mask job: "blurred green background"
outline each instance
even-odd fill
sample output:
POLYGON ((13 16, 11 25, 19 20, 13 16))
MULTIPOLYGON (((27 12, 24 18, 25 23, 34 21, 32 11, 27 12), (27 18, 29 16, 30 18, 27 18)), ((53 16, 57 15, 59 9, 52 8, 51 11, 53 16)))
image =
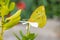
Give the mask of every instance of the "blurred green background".
MULTIPOLYGON (((26 6, 26 8, 27 9, 23 10, 21 15, 22 19, 29 19, 29 18, 32 13, 38 6, 43 5, 45 6, 47 18, 54 18, 55 15, 56 17, 60 18, 60 0, 23 0, 21 1, 25 2, 26 6)), ((16 7, 12 13, 11 11, 12 15, 15 11, 16 13, 17 8, 16 7)), ((16 2, 16 3, 20 0, 10 0, 16 2)))

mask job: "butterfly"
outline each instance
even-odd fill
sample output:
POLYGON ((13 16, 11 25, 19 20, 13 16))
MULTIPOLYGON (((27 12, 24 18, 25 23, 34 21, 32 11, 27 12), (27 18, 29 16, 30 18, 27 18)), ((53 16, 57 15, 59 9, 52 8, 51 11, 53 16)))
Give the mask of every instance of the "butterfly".
POLYGON ((38 23, 38 27, 41 28, 43 28, 45 26, 47 19, 45 12, 45 8, 42 4, 42 6, 40 6, 34 11, 33 11, 32 15, 31 15, 29 20, 27 21, 31 22, 35 22, 38 23))

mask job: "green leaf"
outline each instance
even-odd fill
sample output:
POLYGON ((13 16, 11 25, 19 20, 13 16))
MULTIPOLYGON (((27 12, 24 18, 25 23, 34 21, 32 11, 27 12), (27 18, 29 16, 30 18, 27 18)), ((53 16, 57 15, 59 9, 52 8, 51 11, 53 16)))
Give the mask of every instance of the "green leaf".
POLYGON ((5 19, 5 22, 3 26, 4 26, 4 30, 10 29, 11 28, 18 23, 19 23, 20 19, 21 19, 20 15, 22 10, 21 9, 16 12, 16 13, 9 17, 5 19))
POLYGON ((20 31, 20 32, 21 37, 25 36, 24 35, 22 31, 20 31))
MULTIPOLYGON (((22 31, 20 31, 21 39, 22 40, 34 40, 35 39, 37 35, 35 33, 31 33, 27 34, 29 33, 23 34, 22 31)), ((19 36, 15 35, 18 36, 16 38, 19 40, 19 38, 17 38, 19 36)))
POLYGON ((0 5, 2 2, 2 0, 0 0, 0 5))
POLYGON ((10 0, 5 0, 6 7, 7 6, 9 6, 10 0))
POLYGON ((42 0, 44 5, 47 6, 48 4, 47 5, 47 0, 42 0))
POLYGON ((9 12, 9 11, 8 7, 4 5, 4 6, 1 7, 1 11, 0 12, 1 12, 1 16, 4 16, 8 14, 9 12))
POLYGON ((20 37, 16 36, 18 35, 14 33, 15 37, 19 40, 21 40, 20 37))
POLYGON ((27 36, 30 40, 34 40, 36 36, 35 33, 29 33, 29 35, 27 36))
POLYGON ((13 2, 12 1, 9 7, 9 11, 10 11, 14 10, 15 6, 15 3, 13 2))
POLYGON ((15 25, 20 21, 20 17, 15 18, 17 19, 10 20, 6 23, 4 25, 4 30, 10 29, 11 28, 15 25))

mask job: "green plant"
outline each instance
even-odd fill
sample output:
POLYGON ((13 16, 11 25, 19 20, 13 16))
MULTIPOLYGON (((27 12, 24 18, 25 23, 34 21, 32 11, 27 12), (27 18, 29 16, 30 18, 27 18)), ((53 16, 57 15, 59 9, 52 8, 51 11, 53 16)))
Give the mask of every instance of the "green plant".
POLYGON ((21 38, 17 36, 18 35, 14 33, 14 34, 18 40, 34 40, 36 38, 36 34, 34 33, 29 33, 31 32, 24 34, 23 34, 21 30, 20 33, 21 38))
POLYGON ((28 25, 26 31, 27 29, 27 33, 25 34, 21 31, 19 32, 21 37, 21 38, 17 36, 18 35, 14 33, 15 37, 19 40, 34 40, 35 39, 37 35, 35 33, 31 33, 30 30, 30 24, 28 22, 27 25, 28 25))
POLYGON ((21 9, 20 9, 14 14, 9 17, 4 17, 6 16, 12 11, 14 10, 15 6, 15 2, 10 2, 10 0, 0 0, 0 16, 2 19, 1 23, 2 27, 1 25, 2 30, 0 30, 1 31, 0 36, 0 40, 3 40, 3 35, 4 31, 10 29, 11 28, 19 22, 20 20, 21 9))

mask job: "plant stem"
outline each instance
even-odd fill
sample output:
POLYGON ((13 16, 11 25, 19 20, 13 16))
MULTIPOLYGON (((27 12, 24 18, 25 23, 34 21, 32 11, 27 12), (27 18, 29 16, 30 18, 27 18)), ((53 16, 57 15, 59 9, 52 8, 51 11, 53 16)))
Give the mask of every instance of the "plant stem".
POLYGON ((1 34, 2 40, 3 40, 3 36, 4 30, 3 31, 4 25, 3 27, 4 23, 4 16, 2 16, 2 27, 1 34))
POLYGON ((28 22, 27 26, 28 24, 27 30, 27 34, 31 33, 30 32, 30 24, 28 22))

